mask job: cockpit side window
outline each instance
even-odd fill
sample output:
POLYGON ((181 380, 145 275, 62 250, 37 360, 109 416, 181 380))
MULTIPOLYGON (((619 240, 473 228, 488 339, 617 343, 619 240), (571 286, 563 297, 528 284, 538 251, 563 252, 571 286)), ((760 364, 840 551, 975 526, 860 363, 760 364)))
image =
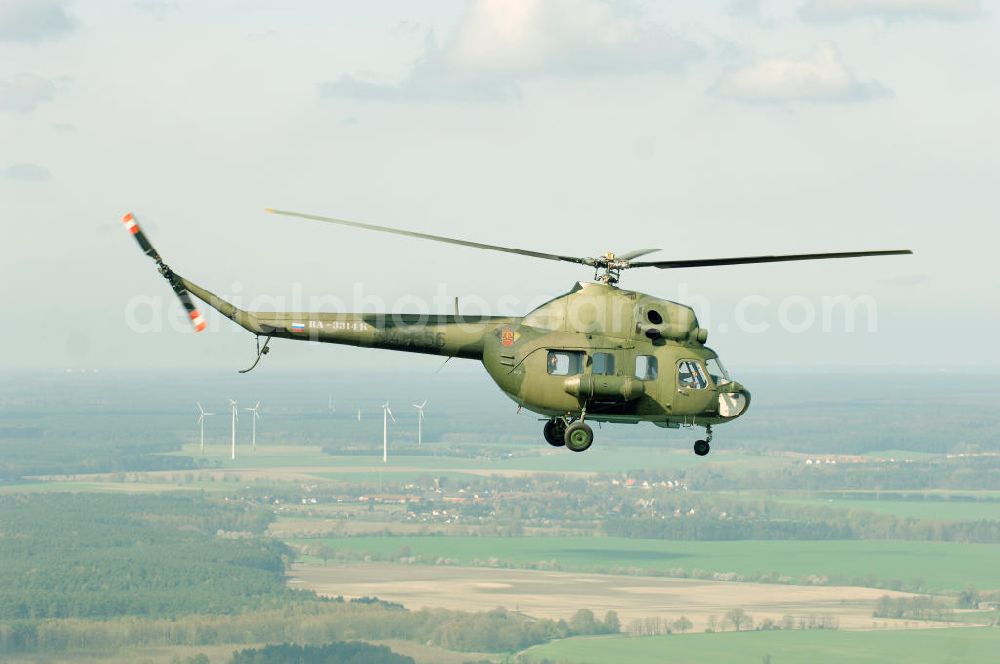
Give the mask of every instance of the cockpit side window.
POLYGON ((640 355, 635 357, 635 376, 641 380, 655 380, 658 375, 658 364, 656 356, 646 355, 640 355))
POLYGON ((708 372, 712 380, 717 387, 731 382, 729 375, 722 363, 720 359, 716 357, 717 358, 711 358, 706 361, 708 372))
POLYGON ((583 365, 584 353, 578 351, 550 350, 547 357, 547 370, 549 374, 561 376, 574 375, 582 373, 583 369, 583 365))
POLYGON ((707 380, 704 372, 700 364, 694 360, 681 360, 678 365, 678 387, 682 388, 703 389, 707 387, 707 380))

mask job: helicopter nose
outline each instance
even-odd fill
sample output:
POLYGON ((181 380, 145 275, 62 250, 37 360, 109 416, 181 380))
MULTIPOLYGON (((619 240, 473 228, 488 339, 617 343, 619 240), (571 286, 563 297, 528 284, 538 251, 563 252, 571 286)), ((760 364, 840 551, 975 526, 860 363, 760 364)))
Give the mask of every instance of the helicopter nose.
POLYGON ((721 417, 733 419, 742 415, 746 412, 749 407, 751 399, 751 395, 750 391, 740 384, 735 382, 725 386, 727 389, 718 395, 718 412, 721 417))

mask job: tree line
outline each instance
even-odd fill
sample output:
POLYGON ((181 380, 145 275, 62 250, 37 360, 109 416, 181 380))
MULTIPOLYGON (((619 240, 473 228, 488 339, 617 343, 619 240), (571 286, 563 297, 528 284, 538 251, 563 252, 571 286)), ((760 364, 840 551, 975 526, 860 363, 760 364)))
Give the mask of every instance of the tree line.
POLYGON ((229 664, 414 664, 414 660, 410 657, 395 653, 389 647, 359 642, 336 642, 323 645, 309 645, 285 644, 269 645, 259 648, 249 648, 235 652, 229 664))
POLYGON ((379 604, 336 601, 322 602, 286 603, 282 608, 249 610, 233 615, 189 615, 167 618, 126 616, 116 619, 72 619, 0 621, 0 653, 45 653, 75 651, 108 651, 126 648, 271 643, 321 644, 354 639, 385 640, 394 639, 427 643, 451 650, 474 652, 513 652, 556 639, 582 635, 615 633, 620 627, 618 616, 611 612, 601 621, 588 610, 581 610, 569 620, 536 619, 503 609, 473 613, 440 609, 411 610, 385 607, 379 604))

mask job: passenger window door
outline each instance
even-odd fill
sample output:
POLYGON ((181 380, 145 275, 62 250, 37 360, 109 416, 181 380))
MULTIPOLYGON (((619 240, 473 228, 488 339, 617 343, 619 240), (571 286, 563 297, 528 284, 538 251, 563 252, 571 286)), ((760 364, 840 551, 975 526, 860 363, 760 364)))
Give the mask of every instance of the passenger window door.
POLYGON ((580 351, 550 350, 547 357, 547 371, 550 375, 563 376, 575 375, 583 372, 584 353, 580 351))
POLYGON ((615 375, 615 357, 613 354, 604 352, 595 352, 592 356, 592 375, 615 375))
POLYGON ((638 355, 635 359, 635 377, 641 380, 648 381, 655 381, 658 375, 658 366, 657 357, 650 355, 638 355))

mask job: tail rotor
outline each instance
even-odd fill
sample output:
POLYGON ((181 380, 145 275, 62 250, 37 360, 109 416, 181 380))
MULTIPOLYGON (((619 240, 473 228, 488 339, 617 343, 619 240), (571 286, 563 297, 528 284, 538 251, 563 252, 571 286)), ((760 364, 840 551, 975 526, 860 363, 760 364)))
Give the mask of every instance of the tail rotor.
POLYGON ((206 328, 208 323, 196 307, 188 291, 171 269, 162 259, 140 227, 134 214, 129 212, 122 216, 122 221, 128 231, 134 236, 142 251, 155 262, 159 271, 169 283, 183 306, 196 332, 203 332, 206 328))

